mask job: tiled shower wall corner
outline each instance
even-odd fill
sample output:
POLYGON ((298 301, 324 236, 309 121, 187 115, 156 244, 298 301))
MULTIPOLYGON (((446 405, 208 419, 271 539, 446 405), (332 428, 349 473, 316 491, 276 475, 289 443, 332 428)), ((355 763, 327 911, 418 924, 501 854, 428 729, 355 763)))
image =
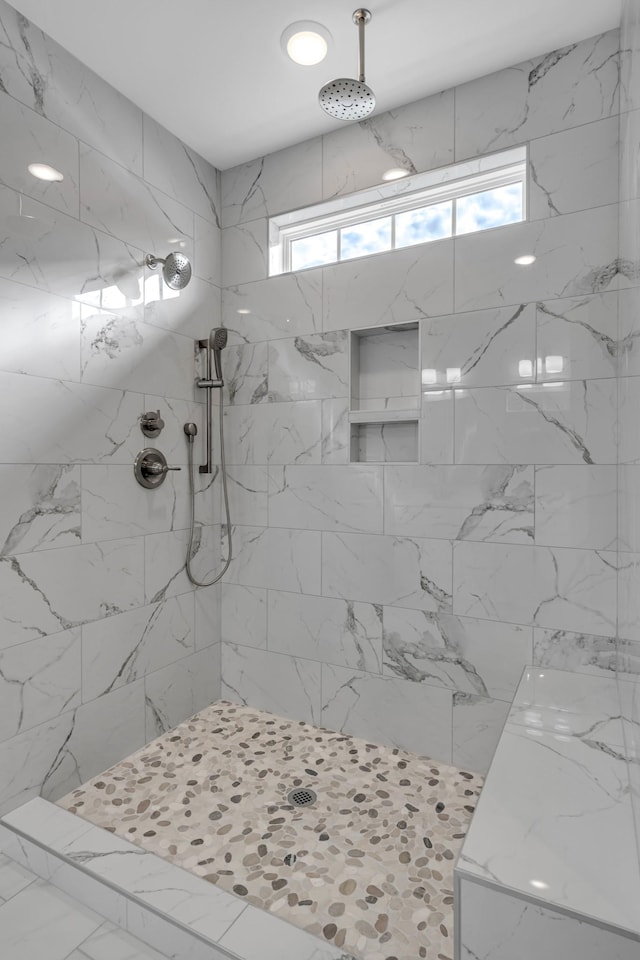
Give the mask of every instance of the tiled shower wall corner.
MULTIPOLYGON (((618 315, 629 318, 630 281, 618 257, 619 56, 617 30, 232 169, 222 174, 223 320, 232 333, 225 360, 229 389, 226 416, 236 555, 222 589, 223 696, 483 771, 489 762, 522 668, 528 663, 615 674, 617 548, 616 443, 617 357, 623 350, 628 404, 640 385, 640 354, 630 329, 617 330, 618 315), (418 172, 518 144, 529 145, 529 221, 268 280, 267 275, 267 216, 379 183, 383 170, 400 165, 418 172), (420 465, 348 464, 348 330, 414 320, 422 327, 422 368, 460 367, 460 383, 423 392, 420 465), (563 357, 562 376, 545 372, 545 357, 563 357), (531 361, 534 377, 520 377, 519 360, 531 361), (533 266, 516 266, 515 256, 535 253, 533 266)), ((625 462, 640 456, 637 434, 626 439, 625 462)), ((632 633, 623 616, 622 636, 632 633)))
MULTIPOLYGON (((633 357, 635 345, 640 338, 640 221, 640 0, 624 0, 621 28, 622 69, 620 131, 620 260, 626 267, 630 289, 621 305, 620 322, 619 422, 618 427, 619 455, 619 564, 620 568, 619 601, 620 625, 619 656, 620 676, 627 678, 640 672, 640 462, 637 449, 639 428, 638 415, 640 396, 633 357)), ((640 682, 620 684, 622 710, 639 856, 640 852, 640 682)))
MULTIPOLYGON (((202 397, 194 394, 194 341, 219 322, 221 271, 218 172, 0 0, 0 127, 2 135, 0 174, 0 599, 0 813, 39 793, 54 799, 219 696, 219 605, 216 589, 194 592, 182 571, 188 520, 186 448, 182 425, 187 419, 202 424, 202 397), (175 245, 193 259, 196 276, 180 295, 168 289, 141 262, 148 251, 163 257, 175 245), (131 464, 139 449, 156 445, 181 469, 157 491, 145 491, 134 481, 131 464), (138 420, 142 411, 159 409, 167 427, 156 441, 143 437, 138 420), (33 161, 46 161, 65 174, 60 184, 37 181, 25 169, 33 161)), ((203 546, 193 566, 204 575, 220 537, 216 527, 218 484, 203 483, 198 495, 199 541, 203 546)))

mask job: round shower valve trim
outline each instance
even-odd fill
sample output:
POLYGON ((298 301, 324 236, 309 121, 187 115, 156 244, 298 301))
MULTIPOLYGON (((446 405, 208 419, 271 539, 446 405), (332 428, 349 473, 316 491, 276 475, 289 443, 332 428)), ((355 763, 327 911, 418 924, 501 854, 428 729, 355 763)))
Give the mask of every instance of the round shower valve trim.
POLYGON ((159 487, 164 481, 169 471, 179 471, 182 467, 168 466, 164 454, 156 448, 146 448, 138 454, 134 463, 134 474, 138 483, 145 488, 152 489, 159 487))

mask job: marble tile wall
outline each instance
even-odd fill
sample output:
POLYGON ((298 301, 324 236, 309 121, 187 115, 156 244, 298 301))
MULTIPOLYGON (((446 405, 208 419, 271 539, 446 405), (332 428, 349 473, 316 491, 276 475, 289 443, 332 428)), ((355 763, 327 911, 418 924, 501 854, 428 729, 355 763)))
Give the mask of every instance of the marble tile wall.
MULTIPOLYGON (((587 673, 616 672, 616 581, 619 545, 632 554, 637 523, 618 539, 616 413, 620 366, 628 370, 627 409, 633 417, 640 358, 631 291, 637 272, 618 252, 619 37, 616 30, 393 111, 222 173, 223 319, 233 346, 224 358, 230 383, 226 421, 232 477, 236 557, 222 590, 222 694, 239 701, 425 753, 481 771, 487 768, 523 666, 531 662, 587 673), (267 216, 370 186, 391 166, 417 172, 521 143, 530 149, 528 222, 268 279, 267 216), (416 320, 420 323, 421 367, 438 370, 437 382, 422 397, 419 464, 349 463, 349 329, 416 320), (455 388, 445 382, 447 366, 461 369, 455 388), (537 256, 531 267, 513 264, 523 252, 537 256)), ((636 433, 627 436, 624 463, 632 472, 640 457, 636 433)))
MULTIPOLYGON (((186 451, 182 425, 187 419, 202 423, 202 399, 194 389, 193 337, 202 337, 219 322, 221 294, 220 173, 0 0, 0 328, 0 751, 0 809, 1 813, 39 793, 55 798, 219 697, 219 599, 215 589, 195 592, 182 572, 188 522, 186 451), (186 290, 175 294, 142 265, 145 252, 165 255, 173 245, 193 259, 194 277, 186 290), (181 469, 158 490, 146 492, 133 481, 132 462, 139 449, 156 444, 181 469), (137 422, 142 411, 159 409, 167 427, 156 442, 145 439, 137 422), (25 168, 33 161, 46 161, 64 173, 63 182, 46 183, 32 177, 25 168)), ((198 572, 205 574, 218 558, 218 486, 208 478, 198 488, 198 572)))
MULTIPOLYGON (((619 447, 619 562, 621 570, 619 581, 619 632, 618 649, 621 679, 630 674, 637 675, 640 669, 639 595, 640 581, 640 544, 637 537, 640 521, 640 462, 635 452, 638 430, 637 376, 632 346, 640 336, 640 289, 637 270, 629 272, 626 294, 620 305, 620 335, 625 345, 619 372, 619 398, 618 421, 619 447)), ((633 266, 640 262, 640 227, 638 223, 638 203, 640 189, 640 0, 623 0, 621 27, 622 72, 620 130, 620 257, 633 266)), ((626 684, 619 682, 623 722, 639 860, 640 854, 640 683, 626 684)))

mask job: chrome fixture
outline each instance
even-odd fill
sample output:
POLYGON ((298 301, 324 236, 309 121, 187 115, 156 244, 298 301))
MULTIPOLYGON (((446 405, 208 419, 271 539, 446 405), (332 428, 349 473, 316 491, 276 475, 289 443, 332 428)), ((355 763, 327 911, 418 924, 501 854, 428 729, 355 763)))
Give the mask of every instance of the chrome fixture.
POLYGON ((150 411, 146 412, 141 416, 140 421, 141 430, 144 435, 150 438, 155 438, 160 434, 165 425, 160 415, 160 410, 156 411, 150 411))
POLYGON ((369 10, 360 8, 353 12, 353 21, 358 26, 359 40, 358 79, 346 78, 340 78, 329 82, 322 87, 318 95, 320 107, 330 116, 345 121, 362 120, 371 114, 375 107, 375 97, 371 89, 365 82, 365 55, 364 32, 365 26, 371 19, 371 14, 369 10))
POLYGON ((162 272, 165 283, 172 289, 177 290, 181 290, 185 288, 191 279, 192 270, 190 262, 184 254, 177 252, 172 252, 165 258, 159 258, 151 254, 147 254, 144 261, 145 265, 151 269, 155 269, 159 264, 163 265, 162 272))
POLYGON ((154 448, 145 448, 138 455, 134 463, 134 474, 136 479, 140 485, 146 488, 153 489, 159 487, 164 481, 168 472, 181 470, 181 467, 172 467, 168 466, 165 456, 158 450, 154 448))
POLYGON ((190 531, 185 564, 185 569, 189 580, 196 586, 204 587, 213 585, 221 579, 228 569, 232 558, 232 535, 229 503, 227 485, 227 478, 224 445, 222 399, 221 395, 220 414, 220 441, 222 480, 226 519, 228 542, 228 553, 221 572, 209 581, 201 581, 195 578, 191 566, 195 526, 195 489, 193 455, 193 449, 198 426, 192 422, 184 423, 184 430, 188 445, 188 463, 190 498, 190 531))
POLYGON ((206 350, 205 358, 205 376, 197 380, 197 386, 209 390, 206 408, 206 451, 207 457, 206 464, 199 466, 199 473, 212 473, 212 397, 211 390, 218 387, 221 391, 220 414, 222 418, 222 388, 224 384, 221 369, 221 352, 227 344, 228 331, 224 328, 215 328, 210 331, 209 339, 196 340, 196 350, 206 350), (216 378, 212 380, 212 360, 216 378))

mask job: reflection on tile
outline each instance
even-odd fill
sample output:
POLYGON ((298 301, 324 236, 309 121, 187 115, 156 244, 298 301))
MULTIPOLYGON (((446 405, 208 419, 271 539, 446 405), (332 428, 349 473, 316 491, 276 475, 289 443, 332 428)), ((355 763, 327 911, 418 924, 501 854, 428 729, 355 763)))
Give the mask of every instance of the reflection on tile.
POLYGON ((0 486, 2 490, 2 498, 0 502, 0 557, 15 554, 76 544, 80 542, 80 504, 81 500, 80 479, 80 467, 65 465, 31 465, 11 464, 0 466, 0 486))
POLYGON ((486 773, 489 767, 509 711, 509 704, 498 700, 491 700, 465 693, 454 693, 453 698, 453 748, 452 763, 464 769, 471 769, 475 772, 486 773))
POLYGON ((540 466, 535 469, 536 508, 535 517, 535 543, 541 545, 609 550, 615 549, 617 532, 616 508, 617 486, 615 465, 607 466, 593 466, 584 464, 577 466, 540 466))
POLYGON ((573 380, 616 376, 619 364, 638 350, 634 336, 618 339, 617 327, 618 319, 618 302, 626 295, 626 291, 614 291, 597 295, 537 303, 537 363, 536 380, 543 381, 573 380))
POLYGON ((384 470, 384 497, 385 533, 401 536, 414 536, 452 539, 492 540, 501 542, 524 543, 533 542, 533 467, 515 466, 388 466, 384 470))
POLYGON ((293 527, 303 529, 338 530, 374 533, 382 533, 382 495, 383 491, 382 472, 381 467, 361 465, 333 466, 324 464, 315 466, 300 466, 270 467, 269 472, 269 524, 274 527, 293 527))
POLYGON ((451 711, 452 695, 450 691, 411 683, 403 680, 379 677, 338 666, 322 664, 322 724, 329 728, 364 737, 370 741, 409 750, 420 755, 431 756, 449 764, 451 753, 451 711))
POLYGON ((423 382, 446 387, 454 374, 456 384, 463 386, 489 386, 532 381, 535 368, 535 308, 533 304, 519 304, 514 306, 445 316, 421 321, 423 382))
POLYGON ((594 551, 467 542, 457 542, 455 548, 454 613, 461 615, 603 635, 612 635, 615 630, 616 592, 616 554, 594 551))
POLYGON ((464 159, 613 115, 617 112, 619 77, 618 55, 618 30, 568 46, 460 86, 456 90, 456 159, 464 159))
POLYGON ((322 329, 322 270, 318 269, 291 274, 287 274, 236 286, 227 286, 223 292, 223 321, 226 328, 242 342, 250 342, 317 333, 322 329))
POLYGON ((426 464, 454 464, 454 390, 449 390, 423 391, 422 402, 422 416, 420 428, 420 462, 426 464))
POLYGON ((531 628, 510 624, 456 617, 447 612, 436 613, 386 606, 384 610, 384 675, 447 688, 481 696, 511 700, 521 676, 523 668, 531 661, 531 628))
POLYGON ((282 714, 311 723, 320 723, 320 663, 227 643, 222 643, 222 697, 237 703, 250 704, 253 708, 282 714))
POLYGON ((374 535, 342 533, 323 533, 322 566, 322 591, 324 595, 375 603, 389 604, 423 610, 438 611, 451 608, 452 557, 451 543, 440 540, 421 540, 374 535))
POLYGON ((267 591, 261 588, 247 587, 225 582, 222 587, 221 615, 222 619, 222 638, 225 643, 244 645, 261 648, 267 648, 267 591))
POLYGON ((305 400, 323 398, 346 397, 348 393, 348 343, 346 330, 270 342, 269 348, 269 397, 274 400, 305 400))
POLYGON ((380 674, 382 669, 382 608, 378 605, 270 591, 268 614, 268 646, 272 651, 380 674))
POLYGON ((455 401, 456 463, 503 463, 612 464, 616 462, 615 434, 617 383, 611 379, 530 385, 525 389, 516 387, 484 388, 457 391, 455 401))
POLYGON ((80 327, 80 308, 78 304, 11 280, 0 279, 0 310, 2 314, 3 334, 3 349, 0 358, 0 368, 6 372, 27 374, 71 381, 80 381, 79 339, 80 327), (33 349, 36 342, 39 349, 33 349))

